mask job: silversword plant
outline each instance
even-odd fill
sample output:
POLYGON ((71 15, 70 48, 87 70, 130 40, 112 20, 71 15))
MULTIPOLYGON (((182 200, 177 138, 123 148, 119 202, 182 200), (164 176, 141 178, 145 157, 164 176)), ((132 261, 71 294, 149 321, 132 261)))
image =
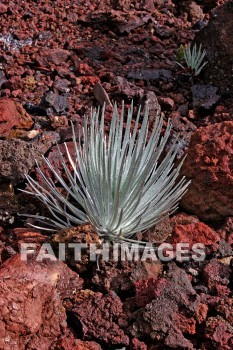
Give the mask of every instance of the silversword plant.
MULTIPOLYGON (((185 47, 181 46, 179 54, 185 61, 188 68, 192 71, 195 76, 199 75, 201 71, 208 62, 206 60, 203 64, 203 61, 206 55, 206 51, 204 49, 202 52, 202 45, 201 43, 198 50, 196 44, 194 44, 191 50, 191 44, 189 44, 185 47)), ((177 62, 182 68, 186 68, 183 65, 178 62, 177 62)))
POLYGON ((58 145, 58 153, 67 181, 62 178, 61 174, 46 157, 44 160, 56 181, 46 176, 38 165, 37 169, 41 179, 40 183, 26 174, 30 189, 23 191, 34 195, 45 204, 51 214, 51 218, 35 215, 36 219, 43 222, 49 230, 60 229, 85 223, 90 222, 101 238, 111 241, 119 241, 134 242, 132 237, 135 233, 149 228, 177 209, 179 200, 186 191, 189 183, 183 178, 178 180, 179 171, 182 165, 182 160, 177 168, 173 167, 179 144, 178 137, 174 142, 161 162, 162 153, 169 137, 172 123, 168 122, 164 135, 161 136, 163 120, 160 116, 155 119, 151 133, 149 133, 149 108, 145 108, 142 124, 138 124, 142 109, 139 108, 136 119, 133 125, 133 106, 129 108, 126 118, 123 105, 119 116, 116 104, 113 110, 109 133, 105 135, 104 124, 104 107, 100 116, 100 109, 91 112, 90 118, 85 117, 84 126, 79 128, 77 135, 72 124, 74 154, 73 158, 65 143, 66 156, 63 155, 58 145), (64 188, 62 192, 59 188, 64 188))

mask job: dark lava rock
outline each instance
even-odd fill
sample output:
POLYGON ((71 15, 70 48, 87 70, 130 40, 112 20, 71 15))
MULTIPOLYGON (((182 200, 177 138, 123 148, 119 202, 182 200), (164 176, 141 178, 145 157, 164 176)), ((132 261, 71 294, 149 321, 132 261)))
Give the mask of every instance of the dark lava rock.
POLYGON ((161 342, 172 348, 179 348, 192 349, 194 348, 192 344, 185 336, 186 333, 190 334, 195 333, 195 321, 194 317, 200 305, 200 300, 192 286, 188 276, 184 271, 172 263, 166 278, 163 278, 157 281, 154 292, 154 300, 143 308, 136 312, 137 316, 137 320, 134 322, 132 330, 133 335, 137 337, 142 336, 150 337, 155 342, 161 342))
POLYGON ((154 121, 155 118, 159 115, 160 115, 161 111, 161 107, 158 101, 156 94, 152 91, 147 91, 144 98, 145 102, 145 103, 148 107, 150 111, 150 115, 149 117, 150 121, 154 121))
POLYGON ((134 11, 124 12, 112 9, 108 11, 101 11, 101 10, 90 13, 92 14, 84 15, 78 20, 85 23, 91 23, 94 28, 100 28, 103 30, 110 30, 119 34, 129 33, 133 30, 141 26, 142 26, 150 20, 151 16, 148 12, 142 11, 135 13, 134 11))
MULTIPOLYGON (((110 4, 114 10, 130 10, 132 6, 132 2, 128 0, 107 0, 106 3, 110 2, 110 4)), ((155 10, 154 1, 152 0, 138 0, 134 5, 137 10, 146 10, 150 12, 152 12, 155 10)))
POLYGON ((56 133, 52 132, 46 133, 45 132, 41 141, 35 142, 30 143, 22 140, 17 139, 7 140, 0 140, 0 182, 10 182, 15 185, 24 178, 25 174, 27 174, 35 165, 37 160, 40 162, 42 158, 42 155, 46 153, 51 146, 56 142, 56 133))
POLYGON ((7 81, 6 77, 3 71, 0 71, 0 89, 4 83, 5 82, 7 81))
POLYGON ((87 57, 94 60, 101 60, 102 57, 104 53, 104 51, 102 47, 95 45, 94 45, 90 47, 84 47, 83 50, 86 56, 87 57))
POLYGON ((68 93, 70 90, 69 86, 71 85, 70 81, 66 79, 62 79, 58 78, 54 83, 54 88, 61 92, 66 93, 68 93))
POLYGON ((188 149, 192 134, 197 129, 195 125, 185 117, 182 117, 179 112, 172 112, 171 115, 172 130, 168 141, 165 147, 166 151, 168 152, 178 135, 179 135, 179 140, 177 156, 178 159, 182 158, 187 150, 188 149))
POLYGON ((233 256, 233 250, 229 243, 227 243, 224 239, 220 241, 218 251, 219 252, 221 257, 226 257, 233 256))
POLYGON ((13 224, 18 211, 18 202, 15 195, 14 194, 13 187, 8 183, 1 183, 0 186, 0 225, 4 226, 6 225, 13 224))
POLYGON ((51 91, 50 91, 44 95, 41 102, 41 107, 45 107, 47 111, 47 114, 50 115, 54 113, 57 114, 67 113, 67 112, 69 108, 69 103, 67 97, 62 95, 59 95, 51 91))
POLYGON ((125 96, 130 99, 137 97, 138 97, 142 98, 144 94, 144 90, 140 88, 123 77, 119 76, 117 76, 116 79, 116 84, 117 91, 118 91, 124 96, 125 96))
POLYGON ((25 102, 23 106, 25 110, 29 113, 33 115, 41 116, 45 116, 46 115, 46 111, 38 105, 32 103, 28 101, 26 102, 25 102))
POLYGON ((220 88, 222 93, 233 95, 233 80, 232 67, 233 47, 233 38, 232 34, 233 30, 233 1, 229 0, 222 6, 216 8, 207 26, 197 34, 195 41, 199 44, 202 43, 207 52, 207 58, 208 62, 203 73, 206 81, 220 88))
POLYGON ((193 98, 193 108, 198 111, 200 112, 204 111, 208 111, 215 106, 215 104, 219 101, 220 97, 217 93, 218 88, 214 86, 208 85, 203 85, 197 84, 199 85, 193 85, 191 89, 193 98))
POLYGON ((129 78, 137 80, 149 80, 153 81, 156 80, 160 80, 160 79, 166 82, 172 81, 173 79, 173 75, 171 71, 169 70, 163 69, 151 70, 145 69, 140 70, 142 71, 132 72, 128 73, 128 78, 129 78))

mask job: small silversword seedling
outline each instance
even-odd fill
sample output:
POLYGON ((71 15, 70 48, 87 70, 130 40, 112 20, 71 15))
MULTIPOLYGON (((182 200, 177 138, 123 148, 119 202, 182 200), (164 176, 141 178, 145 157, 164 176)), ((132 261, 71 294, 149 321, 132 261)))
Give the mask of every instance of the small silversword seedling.
POLYGON ((135 242, 131 238, 135 233, 149 228, 177 209, 178 202, 186 190, 189 183, 183 178, 177 181, 182 162, 174 169, 174 162, 179 146, 178 137, 175 141, 166 155, 161 162, 161 156, 171 131, 171 125, 169 121, 163 136, 161 134, 163 121, 160 116, 155 119, 151 133, 148 132, 149 120, 149 111, 146 106, 141 126, 139 128, 139 120, 141 112, 139 108, 135 122, 132 127, 133 107, 129 108, 127 117, 124 121, 124 106, 119 116, 116 104, 113 111, 108 137, 104 133, 104 107, 101 116, 99 110, 91 112, 90 118, 85 117, 84 126, 79 128, 77 135, 72 124, 74 154, 73 158, 65 143, 66 158, 62 153, 58 145, 58 153, 67 181, 62 178, 61 174, 46 157, 44 160, 56 179, 56 183, 45 175, 38 165, 38 169, 41 179, 40 183, 36 181, 30 176, 26 175, 30 187, 30 191, 23 191, 34 195, 44 203, 52 214, 52 218, 47 218, 39 215, 32 216, 39 220, 47 223, 47 229, 51 230, 73 226, 84 223, 90 222, 100 237, 112 241, 118 241, 135 242), (63 194, 58 188, 63 187, 63 194))
MULTIPOLYGON (((198 45, 194 44, 192 49, 191 50, 191 45, 189 43, 186 47, 182 46, 181 46, 179 51, 178 52, 178 58, 180 59, 184 59, 188 68, 190 69, 195 76, 199 75, 201 71, 207 63, 207 61, 203 63, 204 58, 206 54, 205 50, 202 51, 202 45, 200 45, 198 50, 197 51, 197 46, 198 45)), ((177 62, 181 67, 185 69, 183 65, 178 62, 177 62)))

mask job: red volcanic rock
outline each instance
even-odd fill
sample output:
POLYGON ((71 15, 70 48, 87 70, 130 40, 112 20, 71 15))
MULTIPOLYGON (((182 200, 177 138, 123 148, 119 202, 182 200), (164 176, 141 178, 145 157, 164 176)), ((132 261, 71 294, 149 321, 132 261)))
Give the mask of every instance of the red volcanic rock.
POLYGON ((62 298, 66 298, 72 296, 82 284, 82 282, 75 273, 70 270, 65 264, 59 261, 53 262, 48 261, 41 263, 32 258, 27 261, 21 261, 21 256, 18 254, 7 260, 2 266, 0 273, 0 342, 0 348, 6 350, 11 350, 13 349, 22 350, 26 348, 31 350, 37 348, 43 350, 54 349, 53 345, 61 335, 65 333, 67 327, 65 310, 62 304, 62 298))
POLYGON ((184 163, 182 170, 182 174, 192 181, 187 192, 181 201, 182 206, 186 209, 204 220, 217 220, 232 215, 233 209, 233 178, 232 174, 233 164, 233 122, 228 121, 199 128, 193 135, 189 146, 188 155, 184 163))
POLYGON ((101 349, 100 345, 93 341, 87 341, 75 340, 75 346, 73 350, 101 350, 101 349))
POLYGON ((0 136, 7 136, 13 127, 16 127, 22 129, 29 129, 33 124, 33 122, 31 118, 26 112, 20 104, 10 99, 5 98, 1 98, 0 101, 0 136))
POLYGON ((162 291, 163 286, 166 286, 166 280, 162 278, 160 279, 154 278, 150 278, 146 280, 140 280, 136 282, 135 283, 135 291, 136 289, 135 302, 136 306, 140 308, 144 307, 161 294, 161 289, 162 291))
POLYGON ((219 235, 222 237, 220 238, 226 239, 229 244, 232 244, 233 242, 233 217, 227 217, 224 222, 223 224, 218 231, 219 235))
POLYGON ((8 9, 9 8, 5 5, 1 3, 0 4, 0 14, 6 13, 8 9))
POLYGON ((78 322, 81 326, 83 335, 87 340, 92 339, 96 339, 102 342, 114 345, 120 344, 121 345, 129 345, 129 338, 120 327, 119 324, 124 322, 124 315, 122 311, 122 303, 118 296, 113 291, 105 295, 101 293, 96 293, 89 290, 84 290, 76 294, 75 300, 73 300, 71 305, 68 301, 65 306, 69 312, 78 322))
POLYGON ((147 350, 147 346, 144 342, 140 341, 136 338, 133 338, 131 343, 130 346, 130 350, 147 350))
POLYGON ((55 291, 55 288, 50 285, 42 283, 33 283, 32 280, 24 281, 16 279, 17 280, 8 280, 8 282, 0 281, 1 298, 0 299, 1 308, 0 323, 0 348, 6 350, 11 350, 13 349, 22 350, 26 348, 31 350, 37 348, 43 350, 49 349, 66 327, 66 317, 64 308, 62 306, 61 301, 58 295, 55 291))
POLYGON ((189 215, 185 213, 181 212, 182 213, 175 214, 170 220, 171 224, 173 227, 177 225, 182 225, 193 224, 199 222, 199 221, 198 217, 193 215, 189 215))
POLYGON ((200 349, 212 349, 231 350, 233 347, 233 332, 232 325, 225 320, 220 316, 215 316, 217 317, 209 317, 207 320, 205 330, 205 337, 210 341, 204 342, 204 347, 200 349))
POLYGON ((233 231, 231 234, 230 232, 228 239, 228 243, 231 245, 233 245, 233 231))
MULTIPOLYGON (((36 250, 40 249, 41 245, 47 241, 48 241, 48 236, 46 236, 46 235, 36 231, 36 229, 32 228, 31 229, 27 228, 15 228, 10 236, 7 241, 6 250, 8 251, 9 247, 13 248, 17 252, 19 252, 23 243, 31 243, 36 244, 36 246, 35 250, 36 250)), ((9 254, 5 256, 8 257, 9 254)))
POLYGON ((12 76, 5 84, 4 87, 9 89, 12 90, 22 89, 23 83, 23 82, 20 76, 14 75, 16 76, 12 76))
POLYGON ((173 99, 169 97, 158 97, 158 101, 162 108, 162 109, 169 110, 173 110, 174 104, 175 104, 173 99))
MULTIPOLYGON (((66 180, 66 175, 62 164, 62 160, 60 156, 59 149, 66 162, 66 164, 71 172, 72 168, 69 162, 65 146, 66 145, 62 144, 58 146, 60 147, 54 146, 52 147, 50 152, 49 153, 48 158, 55 170, 61 173, 64 179, 65 178, 66 180)), ((45 175, 45 176, 49 177, 54 178, 54 176, 52 172, 44 161, 43 161, 40 168, 45 175)), ((73 141, 70 141, 66 143, 68 149, 70 153, 72 158, 74 159, 75 150, 74 149, 74 145, 73 141)), ((41 177, 38 171, 36 171, 38 180, 41 180, 41 177)))
POLYGON ((194 24, 198 21, 203 19, 204 18, 204 14, 202 8, 194 1, 190 1, 189 4, 187 11, 190 21, 194 24))
POLYGON ((202 323, 207 317, 208 310, 208 306, 205 304, 200 304, 200 305, 196 313, 196 318, 198 323, 202 323))
POLYGON ((195 321, 194 317, 188 318, 182 315, 182 313, 177 313, 176 316, 176 323, 177 327, 181 330, 182 333, 191 334, 195 334, 196 332, 196 319, 195 321))
POLYGON ((208 287, 211 291, 215 291, 219 285, 227 286, 229 284, 230 274, 230 266, 224 264, 220 262, 216 259, 212 259, 205 267, 203 273, 204 279, 208 287))
POLYGON ((37 62, 42 66, 50 66, 51 64, 58 65, 62 64, 63 63, 69 58, 70 54, 70 52, 66 50, 60 49, 46 49, 42 51, 40 56, 37 57, 37 62))
POLYGON ((205 224, 201 222, 196 222, 198 223, 193 223, 185 225, 176 225, 173 230, 173 233, 171 241, 175 244, 180 242, 185 243, 189 243, 191 247, 194 243, 201 243, 205 245, 206 246, 210 246, 211 250, 217 251, 216 250, 218 246, 217 242, 218 243, 220 239, 219 235, 208 226, 205 224))
POLYGON ((93 341, 84 341, 77 339, 75 339, 72 333, 68 332, 60 339, 59 340, 57 344, 56 350, 101 350, 101 346, 95 342, 93 341))

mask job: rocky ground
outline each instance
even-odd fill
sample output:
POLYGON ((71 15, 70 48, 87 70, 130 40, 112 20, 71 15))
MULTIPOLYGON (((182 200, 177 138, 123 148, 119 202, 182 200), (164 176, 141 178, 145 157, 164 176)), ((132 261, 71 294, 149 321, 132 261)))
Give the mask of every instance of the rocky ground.
POLYGON ((72 1, 23 1, 1 1, 0 6, 1 25, 0 34, 0 241, 0 349, 7 350, 35 349, 78 350, 139 350, 172 349, 229 350, 233 348, 232 256, 233 232, 233 70, 232 62, 233 52, 233 1, 124 0, 72 1), (192 182, 187 193, 183 198, 178 212, 159 226, 144 234, 144 240, 163 239, 172 244, 183 242, 205 244, 207 256, 204 262, 126 262, 117 263, 99 261, 99 268, 85 257, 79 265, 70 259, 65 262, 37 262, 33 256, 27 263, 20 259, 19 248, 21 242, 36 242, 38 247, 44 242, 51 242, 56 250, 57 242, 94 242, 98 239, 89 224, 51 235, 39 230, 28 228, 24 219, 18 213, 34 214, 45 210, 34 200, 18 190, 26 188, 25 173, 39 178, 35 169, 36 161, 47 171, 42 162, 42 155, 46 155, 53 164, 57 163, 58 154, 54 143, 71 142, 70 119, 76 124, 82 123, 84 114, 89 113, 91 106, 107 104, 106 123, 107 127, 113 102, 129 104, 133 98, 135 107, 146 102, 150 107, 152 121, 158 110, 164 115, 164 125, 169 117, 173 124, 173 137, 179 132, 184 139, 178 157, 188 154, 181 172, 192 182), (177 64, 180 46, 191 42, 202 43, 208 63, 198 77, 177 64))

